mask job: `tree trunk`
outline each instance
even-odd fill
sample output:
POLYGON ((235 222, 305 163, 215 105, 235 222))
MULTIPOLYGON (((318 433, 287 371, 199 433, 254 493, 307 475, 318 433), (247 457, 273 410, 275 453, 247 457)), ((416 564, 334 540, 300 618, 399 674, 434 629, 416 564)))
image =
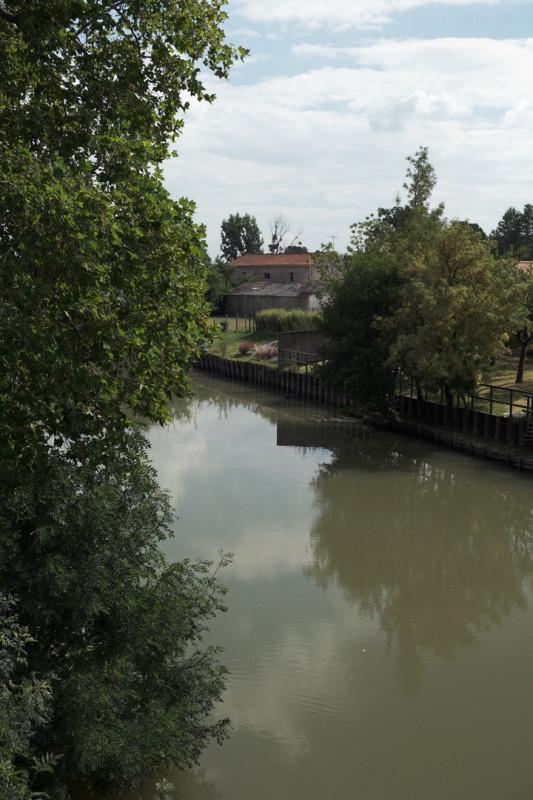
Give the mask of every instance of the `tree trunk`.
POLYGON ((525 328, 519 333, 520 349, 519 360, 515 382, 518 384, 523 382, 523 377, 528 345, 533 337, 527 333, 527 328, 525 328))
POLYGON ((448 386, 444 386, 444 390, 446 399, 446 404, 448 408, 453 408, 453 399, 454 401, 453 393, 448 386))

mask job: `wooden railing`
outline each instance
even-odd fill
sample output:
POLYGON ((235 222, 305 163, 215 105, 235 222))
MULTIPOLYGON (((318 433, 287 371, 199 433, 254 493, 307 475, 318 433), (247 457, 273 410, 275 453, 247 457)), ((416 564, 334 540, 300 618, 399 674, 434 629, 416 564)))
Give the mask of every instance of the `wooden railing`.
POLYGON ((318 358, 316 354, 308 353, 292 350, 279 350, 278 355, 278 365, 280 369, 287 369, 296 372, 300 372, 303 367, 305 374, 308 374, 309 369, 315 365, 318 358))
MULTIPOLYGON (((480 383, 477 391, 463 396, 452 393, 453 401, 449 408, 462 408, 473 411, 508 417, 527 417, 530 424, 533 424, 533 393, 519 389, 484 383, 480 383)), ((413 379, 408 379, 400 377, 398 395, 418 397, 417 388, 413 379)), ((444 389, 435 392, 422 387, 422 400, 447 405, 444 389)))

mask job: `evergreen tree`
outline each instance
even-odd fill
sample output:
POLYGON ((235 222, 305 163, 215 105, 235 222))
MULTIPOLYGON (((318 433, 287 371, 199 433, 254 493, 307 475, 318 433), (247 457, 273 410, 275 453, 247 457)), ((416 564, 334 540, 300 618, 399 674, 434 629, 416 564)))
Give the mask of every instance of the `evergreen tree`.
POLYGON ((533 260, 533 204, 526 204, 521 212, 514 207, 508 207, 497 226, 491 233, 491 239, 496 241, 498 253, 503 256, 509 256, 519 260, 533 260))
POLYGON ((221 249, 222 255, 227 262, 231 262, 243 255, 261 253, 263 245, 263 240, 255 217, 248 214, 241 215, 237 213, 231 215, 221 223, 221 249))

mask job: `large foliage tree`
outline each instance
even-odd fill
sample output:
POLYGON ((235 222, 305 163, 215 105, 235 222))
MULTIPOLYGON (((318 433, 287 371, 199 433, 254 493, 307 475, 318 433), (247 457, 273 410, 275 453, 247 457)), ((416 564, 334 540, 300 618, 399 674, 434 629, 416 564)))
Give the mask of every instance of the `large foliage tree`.
POLYGON ((0 177, 0 288, 2 299, 0 346, 0 396, 9 413, 0 424, 8 428, 6 439, 29 444, 28 431, 40 439, 50 434, 59 442, 96 432, 102 424, 125 425, 132 410, 154 420, 164 420, 169 396, 183 392, 187 386, 185 367, 206 340, 207 326, 204 296, 203 237, 192 221, 192 206, 186 201, 170 201, 157 176, 131 173, 127 186, 109 190, 95 186, 91 170, 79 174, 58 163, 44 165, 29 152, 11 151, 0 177))
MULTIPOLYGON (((199 648, 202 634, 213 615, 221 610, 224 591, 207 563, 167 563, 159 549, 160 540, 171 534, 172 513, 167 495, 158 487, 154 468, 149 465, 142 436, 131 431, 97 469, 91 460, 69 463, 58 450, 49 453, 46 468, 29 470, 23 461, 0 473, 0 584, 19 598, 19 615, 35 639, 26 646, 29 669, 34 673, 51 677, 50 722, 34 726, 33 742, 39 751, 62 755, 52 777, 42 776, 38 786, 54 797, 82 780, 93 788, 132 787, 143 777, 172 766, 192 766, 210 738, 220 741, 226 736, 228 720, 211 718, 212 704, 221 698, 226 672, 214 647, 199 648)), ((34 718, 28 705, 28 723, 34 718)))
POLYGON ((333 265, 332 253, 328 248, 319 254, 315 262, 321 271, 323 295, 321 309, 320 329, 326 334, 326 340, 321 351, 321 375, 341 393, 345 391, 361 411, 386 412, 392 401, 395 388, 395 374, 387 362, 389 343, 376 329, 376 318, 388 312, 393 305, 397 289, 397 279, 395 266, 386 249, 375 242, 362 249, 356 249, 333 265))
POLYGON ((508 263, 495 259, 490 245, 466 223, 453 222, 444 227, 436 238, 432 247, 408 260, 400 270, 400 287, 396 309, 381 325, 393 338, 388 361, 428 388, 440 388, 445 391, 448 402, 452 403, 452 391, 462 396, 473 390, 494 361, 504 350, 510 334, 522 318, 522 294, 508 263))
POLYGON ((339 276, 325 281, 324 328, 328 342, 324 351, 326 362, 322 369, 338 387, 340 382, 353 392, 361 405, 383 410, 394 394, 394 375, 399 370, 414 378, 418 386, 444 389, 449 400, 453 390, 462 395, 473 389, 479 378, 501 351, 510 332, 517 329, 523 317, 522 293, 507 263, 494 257, 491 247, 470 224, 462 222, 446 222, 443 218, 443 205, 430 208, 430 199, 436 178, 425 147, 408 159, 406 190, 408 202, 401 206, 399 197, 392 209, 379 209, 378 214, 353 227, 352 244, 339 276))
POLYGON ((525 307, 521 324, 515 335, 518 340, 519 346, 519 357, 515 382, 522 383, 524 379, 524 372, 528 348, 533 338, 533 269, 528 266, 523 269, 516 270, 515 275, 517 282, 521 284, 525 307))
POLYGON ((230 214, 228 218, 222 221, 221 226, 221 253, 226 262, 231 262, 243 255, 261 253, 263 245, 263 240, 255 217, 248 214, 241 215, 237 213, 235 214, 230 214))
POLYGON ((392 208, 380 208, 363 222, 352 225, 351 243, 347 253, 336 267, 331 262, 331 254, 327 247, 316 260, 321 273, 322 311, 323 316, 322 329, 326 335, 321 372, 338 390, 346 390, 361 410, 386 413, 392 403, 396 382, 396 368, 389 360, 390 349, 394 341, 394 330, 383 322, 390 319, 398 304, 399 292, 411 254, 424 252, 442 227, 442 205, 432 210, 429 204, 432 190, 436 181, 435 172, 429 161, 427 148, 420 147, 414 156, 409 156, 406 181, 407 201, 403 206, 398 195, 392 208))
POLYGON ((23 142, 38 157, 53 161, 58 155, 69 163, 84 168, 88 157, 100 182, 114 184, 139 169, 146 173, 149 164, 158 164, 167 156, 170 142, 179 132, 191 98, 213 100, 202 83, 201 68, 205 67, 220 78, 226 77, 232 62, 245 52, 226 43, 223 29, 225 0, 43 0, 3 0, 0 4, 0 34, 2 42, 2 113, 0 117, 0 141, 23 142))
POLYGON ((21 625, 16 615, 16 605, 13 598, 0 594, 0 796, 5 800, 32 800, 31 784, 44 773, 50 773, 57 760, 53 755, 38 751, 33 740, 37 731, 49 722, 51 714, 51 691, 50 684, 29 673, 26 649, 33 640, 27 629, 21 625))
POLYGON ((220 314, 224 313, 225 296, 229 290, 238 284, 234 276, 235 272, 232 262, 227 262, 222 256, 217 256, 214 260, 208 264, 206 277, 207 287, 206 297, 210 305, 211 313, 220 314))
POLYGON ((198 351, 206 337, 202 260, 205 250, 202 228, 192 223, 193 205, 186 201, 173 202, 164 189, 159 167, 181 127, 190 96, 211 101, 200 79, 200 65, 223 77, 241 51, 225 43, 222 25, 225 17, 222 0, 117 0, 5 1, 0 4, 0 39, 3 55, 0 82, 0 243, 2 314, 0 395, 11 411, 9 436, 38 424, 48 433, 71 438, 90 431, 104 420, 115 423, 126 406, 153 419, 165 419, 168 395, 185 390, 184 364, 198 351))
MULTIPOLYGON (((186 364, 203 346, 207 336, 204 272, 204 230, 193 222, 193 203, 172 200, 163 187, 160 163, 169 156, 191 99, 212 101, 201 79, 204 68, 222 79, 244 51, 225 42, 223 0, 0 0, 0 400, 0 582, 4 590, 18 595, 20 622, 34 639, 27 647, 28 670, 50 687, 50 718, 37 719, 28 701, 26 724, 35 724, 35 745, 63 755, 47 793, 64 800, 74 780, 130 786, 155 769, 192 763, 210 738, 223 736, 227 724, 207 718, 222 689, 224 672, 214 650, 196 648, 207 619, 220 608, 221 589, 208 574, 206 565, 167 564, 158 551, 158 540, 169 532, 170 508, 146 461, 146 443, 134 435, 133 414, 164 422, 170 394, 187 392, 186 364)), ((9 636, 9 617, 0 618, 0 636, 9 636)), ((17 772, 17 790, 24 797, 24 771, 17 772)))

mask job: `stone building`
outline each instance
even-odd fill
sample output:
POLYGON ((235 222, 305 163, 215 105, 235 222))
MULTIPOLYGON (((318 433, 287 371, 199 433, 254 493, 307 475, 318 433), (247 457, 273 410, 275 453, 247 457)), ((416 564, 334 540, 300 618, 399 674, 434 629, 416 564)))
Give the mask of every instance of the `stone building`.
POLYGON ((267 309, 302 310, 307 311, 318 310, 319 303, 316 293, 316 282, 319 276, 317 268, 313 266, 312 254, 307 253, 274 253, 245 255, 232 262, 234 267, 234 279, 240 284, 226 295, 226 314, 252 314, 267 309))
POLYGON ((234 267, 234 278, 238 283, 253 278, 258 282, 281 283, 306 283, 317 280, 319 276, 317 268, 313 266, 312 254, 306 253, 293 253, 289 254, 277 253, 275 254, 252 254, 243 256, 232 262, 234 267))

